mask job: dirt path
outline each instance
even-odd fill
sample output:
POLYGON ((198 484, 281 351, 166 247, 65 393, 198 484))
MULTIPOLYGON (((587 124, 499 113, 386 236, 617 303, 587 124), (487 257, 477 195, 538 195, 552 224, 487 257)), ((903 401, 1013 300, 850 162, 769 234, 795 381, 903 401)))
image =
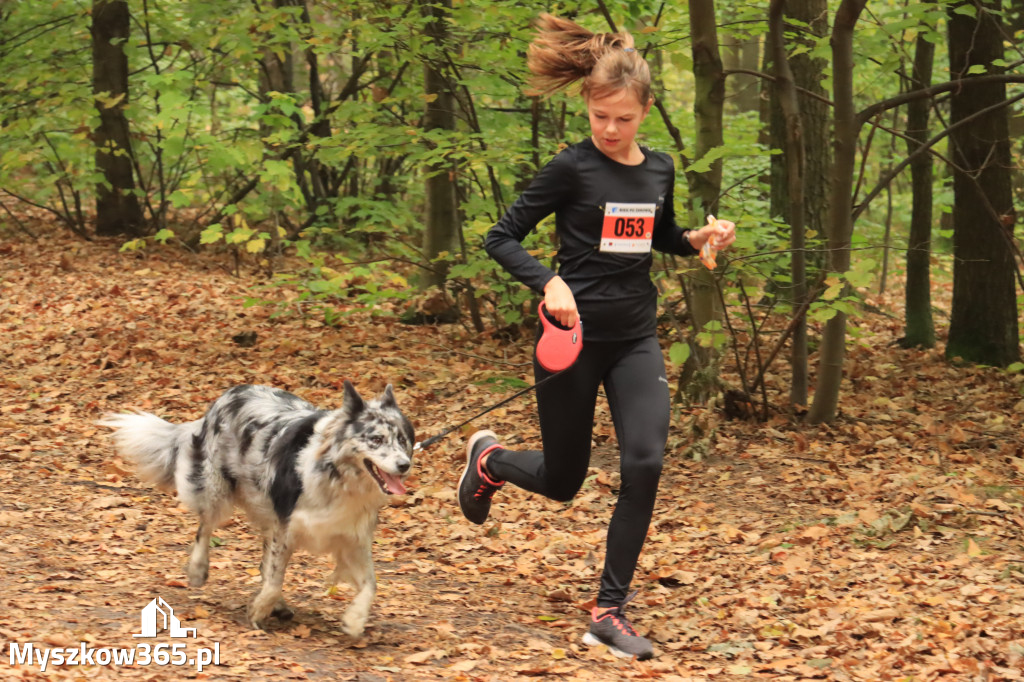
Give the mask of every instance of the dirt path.
MULTIPOLYGON (((277 318, 265 307, 242 307, 255 277, 234 278, 214 259, 165 251, 123 255, 110 243, 87 244, 54 237, 27 244, 21 236, 0 234, 0 535, 5 570, 0 575, 0 634, 6 643, 0 676, 29 679, 180 679, 501 680, 536 677, 587 680, 881 679, 976 680, 1019 679, 1024 652, 1024 535, 1021 395, 1014 384, 996 371, 948 367, 937 354, 897 351, 888 346, 899 325, 882 317, 850 354, 843 420, 829 429, 795 430, 782 417, 766 425, 725 421, 714 411, 680 413, 667 459, 657 517, 634 585, 642 590, 629 613, 657 645, 658 657, 645 664, 623 662, 579 644, 603 557, 603 534, 618 482, 608 415, 599 414, 592 477, 574 503, 566 506, 510 491, 499 493, 492 522, 480 529, 462 520, 453 501, 464 439, 457 433, 420 456, 408 495, 383 510, 375 551, 380 589, 366 636, 355 642, 339 630, 348 592, 326 590, 327 559, 300 555, 290 568, 285 587, 297 617, 265 633, 244 624, 245 605, 257 587, 258 542, 240 517, 217 533, 209 583, 199 590, 186 587, 183 566, 195 523, 171 498, 141 483, 113 453, 95 420, 105 412, 136 406, 178 421, 197 417, 226 386, 244 382, 279 385, 325 407, 337 406, 343 378, 371 393, 392 382, 421 439, 508 394, 502 378, 526 376, 526 347, 505 346, 457 327, 406 327, 359 312, 334 329, 292 303, 277 318), (153 646, 185 643, 186 659, 216 648, 220 662, 197 673, 195 666, 102 664, 100 649, 139 649, 140 610, 159 596, 198 638, 148 640, 153 646), (14 652, 88 648, 93 665, 41 665, 9 660, 14 652), (711 434, 702 462, 687 455, 695 423, 711 434), (243 332, 256 332, 255 345, 241 345, 243 332)), ((487 425, 515 442, 537 437, 528 399, 489 415, 487 425)))

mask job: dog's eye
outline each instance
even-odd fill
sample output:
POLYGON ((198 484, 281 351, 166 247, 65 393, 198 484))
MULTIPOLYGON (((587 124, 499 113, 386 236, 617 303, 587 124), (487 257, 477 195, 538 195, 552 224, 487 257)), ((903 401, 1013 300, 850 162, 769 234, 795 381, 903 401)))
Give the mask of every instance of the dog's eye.
POLYGON ((378 435, 376 436, 372 436, 369 440, 372 447, 380 447, 384 442, 384 438, 378 435))

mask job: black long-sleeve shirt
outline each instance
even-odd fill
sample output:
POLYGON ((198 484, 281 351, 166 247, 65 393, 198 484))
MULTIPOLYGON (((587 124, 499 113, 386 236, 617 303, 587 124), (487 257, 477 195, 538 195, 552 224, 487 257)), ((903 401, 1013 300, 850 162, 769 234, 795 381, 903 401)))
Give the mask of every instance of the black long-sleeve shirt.
POLYGON ((601 153, 589 138, 563 150, 542 169, 526 189, 487 234, 485 250, 513 276, 539 293, 556 273, 529 254, 520 242, 546 217, 554 212, 558 240, 558 273, 572 290, 583 326, 586 341, 619 341, 645 337, 656 332, 657 290, 650 278, 652 249, 679 255, 693 255, 698 252, 689 244, 685 231, 676 224, 673 200, 674 164, 670 156, 641 147, 645 160, 637 166, 621 164, 601 153))

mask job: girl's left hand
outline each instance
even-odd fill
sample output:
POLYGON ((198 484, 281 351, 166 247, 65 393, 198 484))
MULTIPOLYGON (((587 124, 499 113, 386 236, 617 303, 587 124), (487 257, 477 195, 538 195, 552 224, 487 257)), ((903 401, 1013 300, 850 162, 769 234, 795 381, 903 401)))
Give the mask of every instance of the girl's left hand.
POLYGON ((735 224, 728 220, 715 220, 697 230, 692 230, 688 236, 691 245, 699 251, 710 239, 713 248, 717 250, 725 249, 735 241, 735 224))

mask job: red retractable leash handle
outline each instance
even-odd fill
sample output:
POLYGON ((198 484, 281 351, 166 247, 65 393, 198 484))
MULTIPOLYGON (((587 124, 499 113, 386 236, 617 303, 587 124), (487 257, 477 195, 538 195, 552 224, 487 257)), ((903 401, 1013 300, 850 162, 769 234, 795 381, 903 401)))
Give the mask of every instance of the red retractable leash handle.
POLYGON ((552 372, 560 372, 573 365, 582 348, 582 325, 578 314, 574 326, 567 327, 550 317, 543 300, 537 309, 543 330, 536 349, 536 354, 538 361, 545 370, 552 372))
POLYGON ((551 380, 571 367, 577 358, 582 347, 582 326, 578 316, 575 325, 568 328, 549 318, 543 301, 538 308, 539 317, 542 325, 542 333, 536 349, 537 360, 543 368, 552 374, 506 398, 459 424, 448 428, 439 434, 414 445, 414 451, 421 450, 433 444, 478 418, 551 380))

